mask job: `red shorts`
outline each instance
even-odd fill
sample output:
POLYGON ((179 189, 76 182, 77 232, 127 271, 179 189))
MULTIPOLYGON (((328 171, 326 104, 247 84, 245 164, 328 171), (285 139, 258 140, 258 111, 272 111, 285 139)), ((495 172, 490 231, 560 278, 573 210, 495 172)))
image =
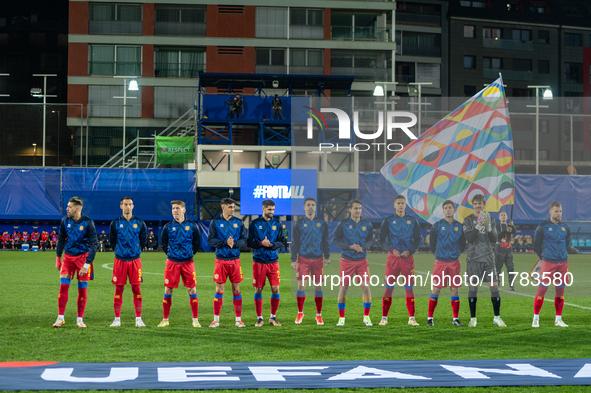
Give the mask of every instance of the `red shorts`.
POLYGON ((389 252, 387 256, 387 260, 385 272, 385 285, 392 286, 398 283, 397 279, 399 275, 405 276, 404 285, 409 286, 414 286, 415 282, 414 277, 415 272, 414 261, 414 256, 412 255, 406 258, 398 257, 394 256, 395 253, 389 252))
POLYGON ((355 275, 360 276, 362 281, 366 283, 370 281, 370 276, 367 258, 359 261, 352 261, 341 257, 339 266, 340 272, 340 276, 342 280, 342 285, 346 286, 350 286, 353 279, 355 275))
POLYGON ((170 288, 177 288, 179 284, 180 278, 182 275, 183 285, 188 288, 192 288, 196 287, 196 273, 193 260, 185 262, 175 262, 167 259, 166 261, 164 277, 164 286, 170 288))
POLYGON ((215 259, 215 265, 214 270, 213 281, 217 283, 225 283, 229 277, 231 283, 238 283, 243 281, 243 276, 240 259, 231 260, 227 260, 215 259))
POLYGON ((297 263, 296 280, 302 280, 304 275, 310 276, 314 282, 321 282, 323 275, 323 258, 321 257, 313 260, 304 258, 298 255, 297 263))
POLYGON ((259 263, 253 261, 253 286, 259 288, 264 287, 267 277, 271 286, 280 286, 280 271, 278 262, 268 263, 259 263))
POLYGON ((446 288, 444 287, 458 288, 462 286, 463 279, 461 275, 460 264, 460 260, 458 259, 451 262, 444 262, 436 260, 434 264, 432 278, 431 282, 435 288, 446 288))
POLYGON ((79 272, 80 270, 86 262, 87 257, 88 253, 83 254, 78 256, 71 256, 64 253, 62 260, 62 264, 60 272, 60 275, 69 275, 73 277, 75 272, 79 281, 86 281, 93 280, 93 264, 91 264, 86 275, 80 275, 79 272))
POLYGON ((570 284, 570 278, 571 274, 567 275, 568 271, 568 261, 561 263, 553 263, 542 260, 542 265, 540 271, 540 284, 546 286, 552 285, 559 286, 565 286, 565 284, 570 284))
POLYGON ((127 277, 129 277, 130 285, 138 285, 143 282, 141 260, 140 258, 134 260, 128 261, 123 261, 115 258, 114 263, 112 283, 116 285, 126 285, 127 281, 127 277))

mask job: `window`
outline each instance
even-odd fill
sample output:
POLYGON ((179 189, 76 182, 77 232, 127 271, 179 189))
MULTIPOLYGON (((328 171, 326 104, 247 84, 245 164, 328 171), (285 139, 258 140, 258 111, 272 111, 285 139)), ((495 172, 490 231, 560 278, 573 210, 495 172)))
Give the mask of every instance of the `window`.
POLYGON ((540 150, 539 153, 539 160, 547 161, 549 158, 549 150, 540 150))
POLYGON ((188 49, 184 48, 180 49, 170 48, 155 48, 155 64, 154 71, 155 77, 184 78, 198 78, 199 72, 205 70, 205 49, 188 49))
POLYGON ((475 26, 471 25, 464 25, 464 38, 475 38, 475 26))
POLYGON ((476 67, 476 63, 475 56, 464 56, 464 68, 467 69, 475 69, 476 67))
POLYGON ((89 34, 98 34, 141 35, 143 31, 142 18, 142 4, 127 4, 89 3, 89 34))
POLYGON ((285 65, 285 49, 270 49, 266 48, 262 49, 258 48, 260 49, 256 49, 256 65, 285 65))
POLYGON ((291 8, 290 11, 290 39, 324 39, 324 13, 322 9, 291 8))
POLYGON ((323 66, 322 50, 302 49, 291 49, 290 52, 290 59, 291 57, 290 65, 297 66, 304 66, 319 67, 323 66))
POLYGON ((90 65, 89 69, 90 75, 141 75, 141 46, 98 45, 91 45, 89 50, 90 54, 90 65))
POLYGON ((287 7, 256 7, 255 33, 255 37, 260 38, 287 38, 287 7))
POLYGON ((515 159, 518 160, 531 160, 532 154, 532 150, 526 149, 517 149, 513 152, 515 152, 515 159))
POLYGON ((578 9, 575 3, 571 1, 562 1, 560 2, 567 16, 576 17, 581 17, 582 15, 578 9))
POLYGON ((569 83, 577 83, 582 84, 582 63, 565 63, 565 74, 564 82, 569 83))
POLYGON ((538 43, 548 44, 550 38, 549 31, 541 30, 539 30, 538 33, 538 43))
MULTIPOLYGON (((354 50, 337 50, 335 49, 331 51, 331 73, 334 75, 351 75, 361 80, 372 80, 391 81, 391 63, 392 59, 390 51, 354 50)), ((399 64, 397 61, 396 65, 398 68, 399 64)), ((413 67, 414 74, 414 63, 412 63, 413 67)))
POLYGON ((175 119, 181 117, 187 110, 187 103, 192 103, 199 98, 198 88, 194 87, 160 87, 156 86, 154 89, 154 118, 162 118, 175 119))
POLYGON ((483 27, 483 38, 486 39, 500 39, 501 37, 501 30, 502 29, 498 28, 485 27, 484 29, 483 27))
POLYGON ((502 69, 502 59, 500 58, 496 58, 484 57, 483 60, 483 67, 487 69, 496 69, 494 70, 502 69))
POLYGON ((405 31, 402 35, 402 50, 401 54, 405 55, 424 56, 430 56, 439 57, 441 54, 441 36, 438 34, 434 34, 410 32, 405 31))
POLYGON ((512 88, 512 97, 529 97, 529 89, 523 88, 512 88))
POLYGON ((567 46, 581 46, 582 44, 582 35, 580 34, 569 33, 565 33, 564 38, 564 45, 567 46))
POLYGON ((548 133, 549 131, 549 121, 547 120, 540 120, 540 131, 543 133, 548 133))
POLYGON ((195 36, 206 36, 206 6, 198 5, 194 6, 188 5, 169 5, 159 4, 155 6, 155 35, 195 36))
POLYGON ((464 7, 481 8, 491 8, 487 6, 487 1, 483 0, 460 0, 460 5, 464 7))
POLYGON ((530 0, 529 4, 530 10, 530 12, 535 13, 550 13, 550 10, 547 2, 539 1, 534 1, 530 0))
POLYGON ((476 88, 475 86, 471 86, 468 85, 464 86, 464 96, 467 97, 471 97, 475 95, 476 93, 476 88))
POLYGON ((514 41, 518 41, 527 42, 531 41, 531 30, 516 29, 512 29, 512 38, 514 41))
POLYGON ((513 65, 512 69, 516 71, 532 71, 532 60, 530 59, 512 59, 513 65))
POLYGON ((550 65, 550 62, 547 60, 539 60, 538 63, 538 72, 540 73, 547 74, 551 71, 549 69, 550 65))
MULTIPOLYGON (((113 98, 122 95, 124 87, 122 83, 116 86, 88 85, 88 115, 92 117, 123 117, 123 100, 120 98, 113 98)), ((127 96, 136 98, 127 100, 126 117, 141 117, 142 96, 139 91, 127 91, 127 96)))
POLYGON ((565 99, 565 104, 566 110, 572 113, 580 113, 581 107, 582 98, 582 93, 574 92, 566 92, 564 93, 565 99))

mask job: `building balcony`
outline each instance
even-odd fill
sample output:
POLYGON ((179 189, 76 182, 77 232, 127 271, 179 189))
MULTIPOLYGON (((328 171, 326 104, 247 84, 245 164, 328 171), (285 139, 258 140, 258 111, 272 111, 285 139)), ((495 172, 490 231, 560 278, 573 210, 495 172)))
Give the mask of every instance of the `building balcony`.
POLYGON ((484 38, 483 41, 483 47, 487 48, 496 49, 514 50, 533 51, 533 43, 530 41, 521 41, 502 39, 488 39, 484 38))
POLYGON ((286 74, 287 72, 287 66, 285 65, 256 65, 255 68, 255 72, 259 74, 286 74))
POLYGON ((204 72, 206 64, 192 63, 155 63, 154 74, 155 77, 170 78, 199 78, 199 72, 204 72))
POLYGON ((502 75, 504 80, 512 80, 529 81, 533 81, 533 72, 529 71, 502 70, 500 69, 489 69, 485 68, 483 71, 483 78, 488 79, 494 79, 498 78, 500 72, 502 75))
POLYGON ((141 62, 108 62, 90 61, 89 64, 89 75, 141 75, 141 62))
POLYGON ((324 67, 320 66, 292 66, 290 65, 289 69, 289 73, 291 74, 304 75, 323 75, 324 73, 324 67))
POLYGON ((143 31, 143 22, 139 21, 95 21, 91 20, 89 23, 89 34, 120 35, 142 35, 143 31))
POLYGON ((206 23, 168 22, 155 22, 155 35, 158 36, 206 36, 206 23))
POLYGON ((441 26, 441 17, 436 15, 430 15, 414 14, 398 12, 396 14, 396 23, 401 24, 416 24, 432 26, 441 26))
POLYGON ((389 28, 367 27, 337 26, 331 26, 331 40, 356 41, 380 41, 387 42, 392 40, 391 33, 389 28))
POLYGON ((331 67, 331 75, 355 76, 356 79, 361 80, 384 81, 391 81, 391 70, 384 68, 354 67, 331 67))

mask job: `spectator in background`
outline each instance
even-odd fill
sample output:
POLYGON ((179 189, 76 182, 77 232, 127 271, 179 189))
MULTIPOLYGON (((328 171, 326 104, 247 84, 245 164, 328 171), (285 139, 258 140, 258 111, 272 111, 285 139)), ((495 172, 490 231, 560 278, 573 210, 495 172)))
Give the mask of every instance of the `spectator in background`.
POLYGON ((57 243, 59 238, 57 232, 54 230, 50 235, 50 245, 52 249, 55 249, 57 247, 57 243))
POLYGON ((12 240, 10 234, 5 230, 3 233, 1 240, 2 242, 2 248, 5 249, 12 248, 12 240))
POLYGON ((147 249, 151 251, 155 250, 157 247, 157 243, 156 238, 153 232, 154 231, 150 231, 147 242, 147 249))
POLYGON ((98 250, 101 252, 105 252, 109 243, 109 239, 107 234, 106 234, 104 230, 102 230, 98 237, 98 250))
POLYGON ((12 237, 12 245, 13 249, 20 249, 21 247, 22 237, 19 231, 14 231, 12 237))
POLYGON ((280 119, 284 119, 284 117, 282 114, 282 102, 280 98, 279 98, 277 94, 275 94, 274 98, 272 101, 272 111, 273 113, 272 118, 273 120, 280 119))
POLYGON ((243 102, 243 98, 241 97, 239 93, 237 93, 231 106, 230 109, 229 117, 232 118, 236 117, 238 119, 242 111, 243 102))
POLYGON ((286 253, 289 252, 288 246, 288 242, 289 230, 287 229, 285 223, 283 226, 283 234, 284 238, 283 242, 285 251, 286 253))
POLYGON ((31 247, 34 246, 40 247, 40 233, 37 231, 39 230, 34 230, 31 234, 31 239, 30 241, 31 247))
POLYGON ((23 244, 27 244, 30 248, 30 236, 27 231, 23 231, 21 242, 21 248, 23 244))
POLYGON ((41 238, 41 246, 43 251, 50 247, 48 234, 46 231, 42 231, 41 238))

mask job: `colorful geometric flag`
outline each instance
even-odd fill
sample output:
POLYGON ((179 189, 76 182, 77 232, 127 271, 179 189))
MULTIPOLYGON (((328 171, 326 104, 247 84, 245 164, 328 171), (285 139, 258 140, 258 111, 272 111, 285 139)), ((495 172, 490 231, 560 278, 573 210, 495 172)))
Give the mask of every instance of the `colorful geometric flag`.
POLYGON ((458 205, 457 220, 463 222, 464 218, 473 213, 471 202, 472 197, 477 194, 483 194, 486 199, 485 211, 498 212, 502 206, 513 204, 514 194, 514 163, 513 142, 509 115, 502 78, 496 80, 452 112, 403 149, 380 170, 382 174, 392 185, 397 193, 405 196, 409 207, 422 218, 430 223, 434 223, 443 218, 442 203, 449 198, 458 205))

